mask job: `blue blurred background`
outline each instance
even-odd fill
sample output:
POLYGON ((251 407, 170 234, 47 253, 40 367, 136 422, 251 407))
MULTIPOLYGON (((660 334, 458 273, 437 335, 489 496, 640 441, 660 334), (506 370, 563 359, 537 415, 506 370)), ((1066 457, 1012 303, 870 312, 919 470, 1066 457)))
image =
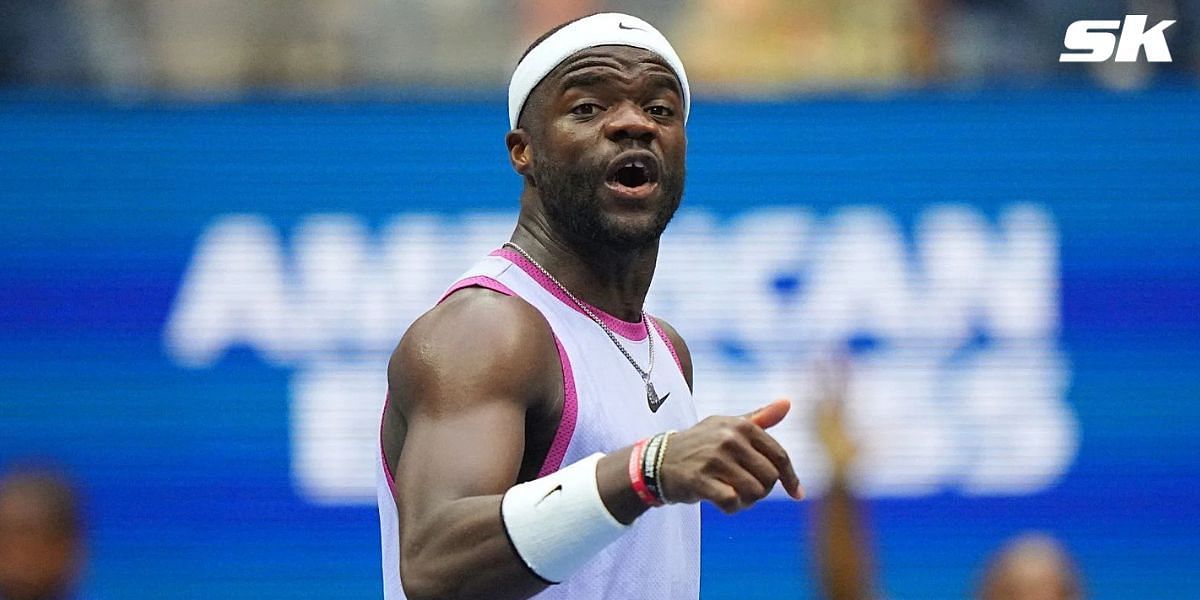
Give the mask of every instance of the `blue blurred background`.
MULTIPOLYGON (((697 356, 697 402, 704 413, 738 413, 781 393, 799 400, 779 432, 815 497, 827 474, 806 411, 815 362, 832 353, 852 354, 851 423, 867 454, 855 484, 867 505, 882 589, 890 599, 969 596, 988 556, 1006 539, 1027 529, 1052 533, 1073 553, 1094 598, 1197 598, 1200 588, 1200 104, 1192 3, 1041 4, 1013 2, 777 3, 649 3, 639 11, 619 3, 490 2, 465 13, 461 2, 63 2, 3 2, 0 141, 0 468, 33 458, 58 464, 76 480, 86 503, 90 559, 83 587, 98 598, 379 598, 379 544, 371 475, 387 354, 404 329, 471 260, 501 243, 511 228, 519 182, 504 162, 503 78, 524 44, 551 23, 606 6, 644 14, 674 36, 700 93, 689 123, 689 175, 683 209, 669 231, 649 308, 677 325, 697 356), (1146 13, 1177 20, 1170 64, 1059 65, 1062 32, 1071 20, 1146 13), (723 38, 707 33, 735 17, 741 28, 723 38)), ((704 598, 815 598, 810 506, 777 499, 735 516, 704 512, 704 598)))

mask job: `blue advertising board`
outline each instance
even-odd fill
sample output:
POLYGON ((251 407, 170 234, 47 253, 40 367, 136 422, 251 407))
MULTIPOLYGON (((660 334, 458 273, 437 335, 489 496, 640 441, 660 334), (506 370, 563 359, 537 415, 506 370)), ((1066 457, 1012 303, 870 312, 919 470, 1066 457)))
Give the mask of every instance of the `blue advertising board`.
MULTIPOLYGON (((850 425, 865 449, 856 485, 868 511, 881 588, 891 598, 943 598, 969 595, 987 557, 1006 539, 1027 529, 1051 533, 1070 548, 1094 598, 1200 598, 1200 159, 1200 91, 1161 89, 1127 94, 1075 90, 934 92, 767 103, 697 102, 689 124, 689 169, 684 205, 668 232, 648 308, 677 326, 696 355, 697 404, 703 414, 739 414, 782 394, 796 400, 795 413, 777 429, 814 497, 828 474, 809 420, 815 366, 832 352, 851 353, 850 425)), ((0 466, 35 456, 63 464, 86 492, 92 556, 86 586, 101 598, 379 597, 381 588, 372 470, 387 355, 404 329, 472 259, 499 245, 511 230, 520 184, 504 156, 505 112, 500 102, 259 101, 228 104, 153 103, 129 105, 15 94, 0 98, 0 466)), ((775 498, 734 517, 704 510, 703 593, 704 598, 809 598, 815 593, 811 504, 775 498)))

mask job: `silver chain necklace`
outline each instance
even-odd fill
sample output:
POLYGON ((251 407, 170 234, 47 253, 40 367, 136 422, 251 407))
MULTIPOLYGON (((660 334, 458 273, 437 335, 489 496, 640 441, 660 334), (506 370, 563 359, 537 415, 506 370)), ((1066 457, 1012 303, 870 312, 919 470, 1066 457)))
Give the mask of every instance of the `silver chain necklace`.
POLYGON ((532 264, 564 293, 583 312, 602 329, 637 372, 645 384, 647 402, 651 412, 656 412, 662 404, 662 400, 657 393, 650 379, 654 364, 654 350, 653 337, 650 332, 650 323, 646 314, 642 311, 642 321, 646 326, 649 351, 648 367, 644 371, 630 353, 618 339, 615 333, 588 306, 580 300, 523 249, 513 242, 505 242, 504 246, 510 247, 532 264))

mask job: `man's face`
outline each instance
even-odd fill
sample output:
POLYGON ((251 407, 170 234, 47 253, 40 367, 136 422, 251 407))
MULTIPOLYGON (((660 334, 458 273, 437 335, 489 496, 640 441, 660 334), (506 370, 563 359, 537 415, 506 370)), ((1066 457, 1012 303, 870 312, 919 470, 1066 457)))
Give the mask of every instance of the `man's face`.
POLYGON ((539 192, 551 225, 574 242, 614 249, 638 249, 655 243, 680 204, 685 178, 686 134, 684 128, 682 91, 677 78, 660 57, 650 51, 624 46, 603 46, 579 52, 562 63, 539 84, 539 101, 528 106, 526 118, 538 120, 531 131, 533 160, 529 174, 539 192))

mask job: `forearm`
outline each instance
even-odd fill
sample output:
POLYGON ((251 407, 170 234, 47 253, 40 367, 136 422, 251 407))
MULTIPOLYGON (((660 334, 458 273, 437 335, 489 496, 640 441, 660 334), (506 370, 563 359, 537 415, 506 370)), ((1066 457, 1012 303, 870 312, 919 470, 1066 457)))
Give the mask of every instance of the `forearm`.
POLYGON ((626 525, 630 524, 648 509, 648 505, 640 499, 632 487, 628 471, 628 463, 632 447, 627 447, 604 456, 597 465, 597 482, 602 500, 606 508, 618 521, 626 525))
POLYGON ((864 600, 872 597, 869 551, 865 542, 862 511, 858 501, 850 491, 846 475, 837 471, 831 479, 830 486, 817 509, 818 564, 820 571, 820 578, 826 597, 832 600, 864 600))
POLYGON ((401 576, 409 597, 493 598, 525 598, 545 588, 548 582, 562 581, 592 555, 622 534, 626 526, 648 508, 632 489, 628 473, 629 448, 610 455, 585 459, 548 476, 510 488, 504 495, 470 497, 443 504, 426 518, 411 518, 407 521, 421 524, 405 536, 401 557, 401 576))
POLYGON ((428 518, 408 536, 404 536, 400 568, 405 591, 410 600, 429 598, 495 598, 499 600, 514 600, 528 598, 545 588, 547 584, 535 576, 514 551, 501 517, 501 495, 464 498, 447 503, 428 518))

